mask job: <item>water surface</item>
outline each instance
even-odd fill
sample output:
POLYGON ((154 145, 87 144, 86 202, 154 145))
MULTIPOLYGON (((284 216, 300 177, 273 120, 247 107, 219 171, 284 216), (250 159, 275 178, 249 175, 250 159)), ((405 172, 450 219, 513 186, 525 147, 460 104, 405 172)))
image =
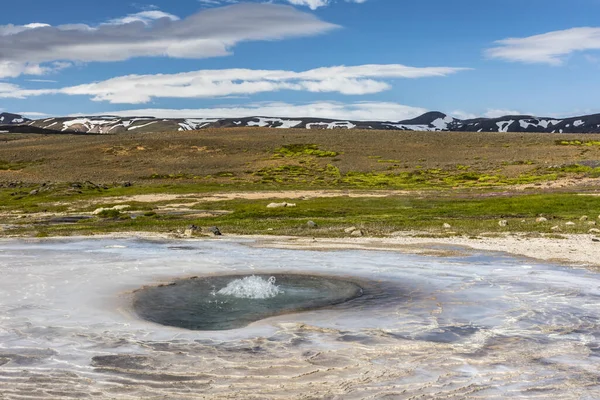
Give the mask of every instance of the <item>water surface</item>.
POLYGON ((464 257, 438 258, 371 251, 337 251, 325 252, 253 248, 243 241, 168 241, 83 239, 53 240, 36 241, 14 240, 0 241, 0 398, 227 398, 283 399, 298 398, 360 399, 368 398, 595 399, 600 398, 600 277, 595 271, 535 263, 503 254, 477 253, 464 257), (331 307, 264 318, 238 329, 215 331, 195 331, 157 324, 139 317, 132 306, 136 290, 146 285, 153 287, 195 276, 282 276, 287 274, 327 276, 350 282, 370 282, 376 290, 369 295, 331 307))

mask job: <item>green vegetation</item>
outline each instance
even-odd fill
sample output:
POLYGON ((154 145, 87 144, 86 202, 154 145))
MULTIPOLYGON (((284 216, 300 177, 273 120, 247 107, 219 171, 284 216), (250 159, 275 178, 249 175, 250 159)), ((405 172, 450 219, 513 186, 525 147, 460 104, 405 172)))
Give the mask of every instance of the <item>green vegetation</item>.
POLYGON ((99 218, 106 219, 130 219, 129 215, 125 214, 118 210, 114 209, 106 209, 101 211, 98 215, 99 218))
POLYGON ((589 140, 585 141, 577 140, 557 140, 556 139, 555 144, 561 146, 585 146, 589 147, 596 146, 600 146, 600 141, 589 140))
POLYGON ((338 156, 340 153, 334 151, 330 151, 320 150, 318 145, 314 144, 289 144, 275 150, 275 157, 289 157, 310 156, 319 157, 321 158, 326 157, 330 157, 330 158, 338 156))
MULTIPOLYGON (((472 235, 507 232, 553 233, 551 228, 556 225, 562 226, 563 232, 578 233, 587 232, 590 228, 589 221, 579 221, 582 215, 596 216, 600 209, 600 198, 595 196, 582 196, 575 194, 515 195, 497 197, 465 198, 461 195, 442 196, 436 194, 427 196, 353 197, 318 198, 296 201, 298 207, 284 208, 267 208, 268 200, 253 200, 245 199, 199 202, 191 205, 192 212, 172 214, 160 211, 159 203, 133 204, 132 210, 143 208, 144 212, 105 210, 95 218, 83 220, 73 224, 43 225, 43 235, 68 235, 126 231, 177 232, 192 224, 199 226, 218 226, 225 234, 275 234, 328 237, 345 236, 343 229, 349 226, 357 226, 369 235, 378 236, 388 235, 397 231, 414 231, 424 235, 446 235, 451 234, 472 235), (306 223, 311 220, 318 224, 318 228, 309 228, 306 223), (508 221, 508 226, 504 227, 497 224, 500 219, 508 221), (549 221, 536 222, 536 217, 543 216, 549 221), (200 211, 209 216, 202 218, 195 217, 200 211), (218 214, 217 210, 230 210, 229 214, 218 214), (443 223, 451 224, 451 230, 443 229, 443 223), (568 221, 575 221, 575 226, 564 225, 568 221)), ((20 220, 14 220, 17 227, 10 233, 37 235, 41 233, 38 228, 20 220)))
POLYGON ((0 171, 17 171, 21 170, 30 165, 32 165, 32 163, 28 162, 9 162, 4 160, 0 160, 0 171))
POLYGON ((323 236, 344 236, 344 228, 355 225, 367 235, 386 235, 396 231, 415 231, 421 235, 476 235, 522 232, 557 234, 551 227, 560 225, 562 233, 590 231, 600 211, 600 197, 581 196, 582 192, 597 193, 588 178, 600 178, 599 148, 600 135, 585 136, 586 140, 555 140, 564 136, 452 133, 445 135, 427 135, 412 133, 337 131, 332 132, 255 130, 213 131, 208 130, 194 133, 146 134, 140 146, 140 138, 123 135, 67 138, 63 135, 43 137, 44 146, 33 146, 22 134, 0 148, 0 160, 0 235, 52 236, 127 231, 182 232, 191 224, 202 227, 218 226, 226 233, 252 233, 323 236), (297 203, 297 207, 267 209, 269 202, 281 202, 280 193, 293 190, 330 190, 326 197, 303 200, 292 194, 287 202, 297 203), (244 192, 277 191, 279 198, 243 201, 244 192), (236 193, 237 200, 218 201, 218 195, 206 202, 205 197, 217 193, 225 198, 227 193, 236 193), (318 228, 308 228, 307 221, 317 222, 318 228), (130 206, 122 210, 109 209, 124 204, 130 206), (541 214, 549 221, 535 222, 541 214), (589 221, 580 221, 581 215, 589 215, 589 221), (508 220, 508 226, 500 226, 499 220, 508 220), (94 215, 98 207, 108 210, 94 215), (443 223, 451 224, 451 228, 443 229, 443 223))

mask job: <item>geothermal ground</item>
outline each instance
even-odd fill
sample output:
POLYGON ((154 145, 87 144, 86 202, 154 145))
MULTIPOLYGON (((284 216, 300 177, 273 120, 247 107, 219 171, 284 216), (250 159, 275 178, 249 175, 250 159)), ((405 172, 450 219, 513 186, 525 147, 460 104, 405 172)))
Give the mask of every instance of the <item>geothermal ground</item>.
POLYGON ((392 251, 344 250, 316 251, 263 248, 254 240, 163 241, 134 239, 83 239, 4 240, 0 252, 1 283, 0 380, 3 398, 204 398, 211 399, 320 398, 343 399, 388 398, 530 398, 593 399, 600 394, 599 372, 600 354, 599 274, 590 270, 540 263, 503 254, 448 248, 457 255, 442 257, 407 255, 392 251), (311 311, 293 312, 257 321, 243 328, 223 331, 194 331, 157 324, 138 317, 132 303, 138 288, 169 284, 181 278, 227 275, 250 277, 257 274, 311 274, 366 283, 368 296, 311 311))

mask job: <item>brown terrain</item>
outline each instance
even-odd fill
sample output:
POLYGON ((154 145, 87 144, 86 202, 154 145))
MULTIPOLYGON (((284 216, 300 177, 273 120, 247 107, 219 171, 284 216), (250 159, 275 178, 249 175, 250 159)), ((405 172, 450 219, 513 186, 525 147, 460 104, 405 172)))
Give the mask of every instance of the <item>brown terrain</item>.
POLYGON ((91 181, 101 183, 124 181, 140 182, 154 174, 179 176, 180 180, 195 179, 208 176, 226 181, 233 179, 244 180, 259 169, 299 162, 273 156, 281 146, 292 144, 316 144, 320 150, 335 151, 338 156, 317 158, 315 162, 322 166, 332 164, 342 172, 355 171, 363 172, 410 171, 417 169, 454 169, 464 167, 475 171, 514 176, 542 167, 571 164, 583 161, 593 164, 600 161, 600 146, 558 146, 556 140, 571 140, 600 141, 600 135, 501 133, 414 132, 339 130, 325 131, 237 128, 233 129, 211 129, 189 132, 153 133, 102 135, 63 134, 55 135, 21 134, 0 134, 0 163, 22 163, 27 167, 15 170, 0 170, 0 182, 21 181, 26 183, 91 181))

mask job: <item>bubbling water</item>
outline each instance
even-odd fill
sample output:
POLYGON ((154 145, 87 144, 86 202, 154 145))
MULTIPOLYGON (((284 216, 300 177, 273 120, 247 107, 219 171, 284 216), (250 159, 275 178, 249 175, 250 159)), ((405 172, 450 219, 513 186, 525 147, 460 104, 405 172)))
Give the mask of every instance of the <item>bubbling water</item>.
POLYGON ((276 279, 273 275, 267 279, 255 275, 235 280, 231 282, 225 287, 218 291, 217 294, 239 298, 250 299, 267 299, 276 297, 282 292, 279 287, 280 286, 275 285, 276 279))
POLYGON ((287 274, 279 274, 275 276, 267 275, 239 276, 212 276, 178 280, 170 284, 144 288, 134 293, 133 308, 141 318, 164 325, 173 326, 193 330, 225 330, 242 328, 255 321, 278 315, 334 306, 363 296, 363 290, 358 284, 335 277, 287 274))

